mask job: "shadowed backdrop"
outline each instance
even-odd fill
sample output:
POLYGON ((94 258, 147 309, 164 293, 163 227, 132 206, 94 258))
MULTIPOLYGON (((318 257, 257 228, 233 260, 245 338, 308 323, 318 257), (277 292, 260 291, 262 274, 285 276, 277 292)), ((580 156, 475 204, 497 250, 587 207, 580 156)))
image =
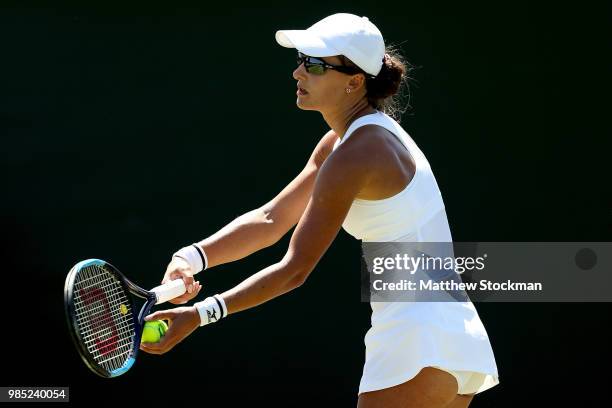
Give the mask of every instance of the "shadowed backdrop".
MULTIPOLYGON (((400 122, 428 157, 441 188, 455 241, 609 241, 612 216, 607 140, 610 128, 603 118, 609 105, 605 88, 610 69, 608 25, 610 6, 596 3, 386 2, 321 2, 229 4, 131 2, 121 3, 4 4, 0 10, 0 36, 3 40, 0 70, 0 120, 2 192, 0 219, 5 293, 1 386, 70 385, 72 403, 111 402, 121 394, 134 401, 207 405, 217 401, 230 406, 260 402, 272 406, 354 406, 364 358, 363 337, 369 326, 369 305, 360 302, 359 243, 342 230, 305 285, 289 294, 198 331, 164 357, 141 354, 133 370, 114 380, 99 379, 84 367, 72 345, 64 321, 62 292, 66 271, 79 260, 94 257, 108 260, 144 288, 157 285, 174 250, 211 234, 241 214, 269 201, 300 171, 326 127, 319 113, 300 111, 295 105, 295 51, 278 47, 273 36, 277 29, 305 28, 331 13, 348 12, 369 17, 414 66, 409 109, 400 122)), ((560 390, 572 391, 562 401, 597 402, 605 382, 591 373, 598 365, 610 363, 608 326, 612 323, 609 304, 517 304, 477 303, 497 358, 501 384, 475 398, 473 407, 537 406, 534 400, 557 401, 560 390)), ((288 238, 244 260, 205 271, 198 276, 204 287, 201 298, 224 290, 281 258, 287 246, 288 238)))

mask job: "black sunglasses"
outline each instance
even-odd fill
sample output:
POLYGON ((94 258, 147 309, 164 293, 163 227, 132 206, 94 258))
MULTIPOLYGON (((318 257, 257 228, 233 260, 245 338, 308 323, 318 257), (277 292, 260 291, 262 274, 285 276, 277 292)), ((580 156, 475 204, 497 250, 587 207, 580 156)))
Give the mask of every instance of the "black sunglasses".
POLYGON ((342 73, 353 75, 359 73, 363 71, 356 67, 344 66, 340 66, 328 64, 319 58, 308 56, 298 51, 297 62, 298 66, 304 63, 305 68, 308 73, 316 75, 323 75, 327 69, 332 69, 342 73))

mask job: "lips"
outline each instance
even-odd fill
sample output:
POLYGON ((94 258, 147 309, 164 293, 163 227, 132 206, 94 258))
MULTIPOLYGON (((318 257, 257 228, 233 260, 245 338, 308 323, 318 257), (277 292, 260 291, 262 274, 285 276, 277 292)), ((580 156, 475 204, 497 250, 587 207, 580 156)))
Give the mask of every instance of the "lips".
POLYGON ((298 94, 303 95, 308 94, 308 91, 303 88, 299 87, 298 88, 298 94))

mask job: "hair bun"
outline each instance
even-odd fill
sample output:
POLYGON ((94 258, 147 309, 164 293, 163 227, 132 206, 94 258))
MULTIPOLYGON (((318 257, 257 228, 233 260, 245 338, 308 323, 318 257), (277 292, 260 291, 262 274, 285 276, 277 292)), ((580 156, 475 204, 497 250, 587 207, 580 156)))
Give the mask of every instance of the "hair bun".
POLYGON ((370 79, 367 84, 368 98, 372 100, 384 99, 394 95, 398 92, 406 71, 405 65, 397 58, 386 53, 383 60, 383 64, 379 73, 376 77, 370 79))
POLYGON ((383 63, 380 71, 376 77, 366 77, 366 96, 370 105, 376 109, 384 112, 398 119, 405 109, 400 108, 400 93, 403 84, 407 84, 409 71, 412 67, 403 59, 401 55, 394 47, 388 48, 383 57, 383 63))
MULTIPOLYGON (((366 75, 366 97, 370 105, 376 109, 385 113, 394 118, 399 120, 399 117, 406 109, 400 106, 402 85, 407 84, 409 72, 413 67, 407 62, 406 63, 398 50, 394 47, 388 47, 383 57, 383 63, 380 71, 377 76, 366 75)), ((355 64, 343 55, 338 55, 345 66, 355 66, 355 64)))

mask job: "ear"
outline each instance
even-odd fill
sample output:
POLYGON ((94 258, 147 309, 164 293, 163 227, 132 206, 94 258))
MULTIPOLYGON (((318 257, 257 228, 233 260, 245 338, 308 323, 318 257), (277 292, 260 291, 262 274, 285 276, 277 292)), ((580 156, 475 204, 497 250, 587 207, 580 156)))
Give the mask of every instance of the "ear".
POLYGON ((360 73, 350 77, 347 86, 348 87, 352 89, 352 91, 356 91, 360 89, 365 86, 365 75, 361 73, 360 73))

